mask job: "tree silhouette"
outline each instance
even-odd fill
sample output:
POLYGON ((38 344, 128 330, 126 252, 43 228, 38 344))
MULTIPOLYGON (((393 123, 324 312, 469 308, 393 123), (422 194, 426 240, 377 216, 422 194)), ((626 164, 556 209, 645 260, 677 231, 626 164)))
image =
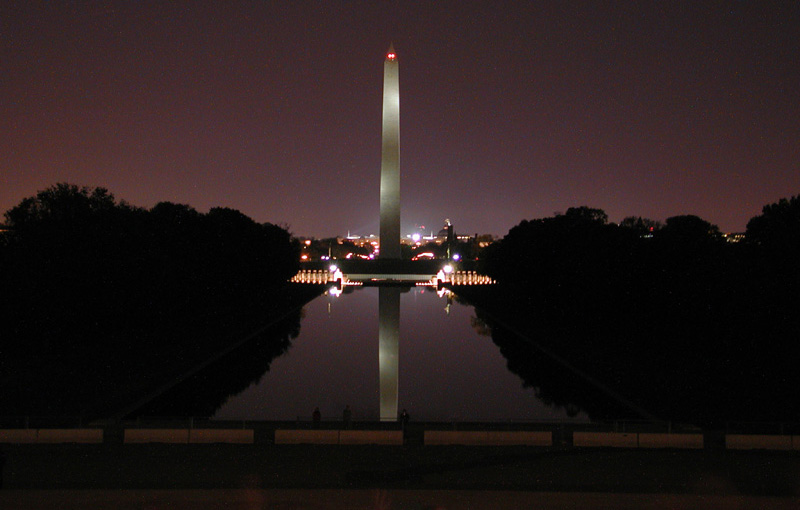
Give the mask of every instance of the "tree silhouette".
POLYGON ((659 237, 663 238, 676 245, 697 245, 705 243, 718 241, 722 238, 718 227, 694 215, 681 215, 667 218, 665 226, 659 232, 659 237))
POLYGON ((517 373, 547 401, 569 408, 576 405, 598 419, 626 417, 632 412, 600 394, 590 383, 546 356, 539 347, 543 347, 658 417, 704 424, 719 424, 729 420, 800 420, 800 378, 795 366, 800 350, 796 340, 800 334, 800 280, 794 242, 785 242, 798 232, 797 198, 766 206, 763 214, 748 224, 749 243, 725 243, 716 226, 694 215, 673 216, 660 230, 655 222, 638 218, 625 219, 620 226, 607 224, 603 212, 584 207, 570 208, 566 214, 519 222, 503 239, 484 252, 484 267, 499 283, 498 287, 466 289, 462 292, 487 315, 478 315, 492 327, 492 337, 508 360, 509 368, 517 373), (494 317, 514 328, 514 334, 493 321, 494 317), (653 236, 643 236, 652 226, 653 236))
POLYGON ((630 229, 636 231, 640 236, 654 233, 656 231, 661 229, 662 225, 660 222, 639 216, 627 216, 619 224, 620 227, 630 229))
POLYGON ((748 242, 759 245, 774 251, 785 250, 794 254, 800 249, 800 195, 788 199, 782 198, 776 203, 765 205, 762 210, 762 214, 751 219, 747 224, 746 237, 748 242))
POLYGON ((585 206, 581 206, 579 207, 570 207, 564 215, 565 217, 579 221, 583 221, 601 224, 606 224, 608 221, 608 216, 602 209, 592 208, 585 206))
POLYGON ((13 228, 17 236, 25 234, 30 228, 40 228, 44 226, 56 226, 70 228, 80 225, 93 215, 109 211, 121 205, 117 204, 113 196, 104 188, 96 188, 80 187, 66 183, 59 183, 52 187, 39 192, 36 196, 23 199, 20 203, 5 213, 7 225, 13 228))
POLYGON ((46 398, 44 412, 56 412, 56 408, 96 402, 106 392, 137 386, 140 379, 168 377, 180 367, 219 349, 225 339, 254 327, 270 313, 286 307, 286 295, 281 290, 298 269, 298 247, 286 230, 271 224, 259 224, 234 209, 216 208, 203 215, 187 205, 162 202, 148 211, 118 201, 107 190, 60 183, 23 200, 4 215, 9 228, 0 244, 0 309, 3 315, 0 324, 0 376, 7 390, 0 407, 21 412, 34 401, 30 389, 37 389, 46 398))

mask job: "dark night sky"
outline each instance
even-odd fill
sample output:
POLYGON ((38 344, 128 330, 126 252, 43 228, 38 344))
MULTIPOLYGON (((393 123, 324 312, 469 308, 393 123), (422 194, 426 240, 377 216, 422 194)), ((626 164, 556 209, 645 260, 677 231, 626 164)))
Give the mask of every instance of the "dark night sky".
POLYGON ((696 214, 728 231, 741 231, 763 205, 800 192, 800 2, 635 2, 545 2, 225 2, 19 1, 2 3, 0 19, 0 210, 4 211, 39 190, 60 181, 109 188, 117 197, 147 208, 163 200, 190 204, 202 211, 214 206, 234 207, 257 220, 288 224, 296 235, 370 234, 378 231, 382 64, 386 48, 393 40, 400 64, 403 232, 420 223, 437 227, 449 217, 459 232, 504 234, 520 220, 543 217, 579 204, 605 209, 613 222, 634 214, 661 220, 676 214, 696 214))

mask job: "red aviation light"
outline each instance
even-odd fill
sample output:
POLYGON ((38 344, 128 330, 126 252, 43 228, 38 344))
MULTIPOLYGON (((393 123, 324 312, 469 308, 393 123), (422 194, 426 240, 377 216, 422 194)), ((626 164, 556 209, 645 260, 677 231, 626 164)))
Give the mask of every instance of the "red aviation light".
POLYGON ((395 60, 396 56, 396 54, 392 52, 391 52, 387 54, 387 59, 390 60, 395 60))

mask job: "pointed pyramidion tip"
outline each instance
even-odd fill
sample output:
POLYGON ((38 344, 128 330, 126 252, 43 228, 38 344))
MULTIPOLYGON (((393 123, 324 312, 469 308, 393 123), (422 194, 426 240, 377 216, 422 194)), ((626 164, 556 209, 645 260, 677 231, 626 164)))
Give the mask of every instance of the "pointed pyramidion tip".
POLYGON ((395 60, 396 58, 396 54, 394 50, 393 44, 390 44, 390 46, 387 52, 386 57, 387 60, 395 60))

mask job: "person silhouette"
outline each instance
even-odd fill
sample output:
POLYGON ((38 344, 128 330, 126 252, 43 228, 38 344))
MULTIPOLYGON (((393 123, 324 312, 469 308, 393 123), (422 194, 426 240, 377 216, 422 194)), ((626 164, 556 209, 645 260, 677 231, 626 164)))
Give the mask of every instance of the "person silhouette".
POLYGON ((352 416, 352 412, 349 405, 346 405, 345 409, 343 411, 343 420, 344 428, 346 429, 350 429, 351 425, 352 416))
POLYGON ((405 430, 410 419, 410 416, 406 409, 403 409, 401 413, 400 412, 399 420, 401 423, 403 430, 405 430))
POLYGON ((314 429, 315 428, 319 428, 321 420, 321 413, 319 407, 316 407, 313 412, 312 415, 312 420, 314 429))

